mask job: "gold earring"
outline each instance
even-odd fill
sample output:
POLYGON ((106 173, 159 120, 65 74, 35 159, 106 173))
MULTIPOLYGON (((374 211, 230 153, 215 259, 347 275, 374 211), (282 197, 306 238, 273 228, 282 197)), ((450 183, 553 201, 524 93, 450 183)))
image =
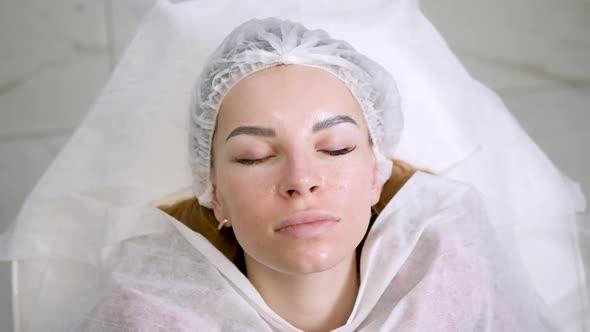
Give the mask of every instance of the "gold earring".
POLYGON ((220 222, 218 228, 218 230, 221 230, 228 222, 228 220, 224 218, 223 221, 220 222))

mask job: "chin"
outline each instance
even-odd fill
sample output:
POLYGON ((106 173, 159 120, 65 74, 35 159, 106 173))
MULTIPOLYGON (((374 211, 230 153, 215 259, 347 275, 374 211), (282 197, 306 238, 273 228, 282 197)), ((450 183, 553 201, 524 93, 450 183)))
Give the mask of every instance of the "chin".
POLYGON ((343 250, 335 250, 332 248, 328 249, 324 248, 319 250, 307 249, 302 252, 296 252, 285 250, 281 251, 280 257, 277 259, 281 262, 276 265, 277 269, 284 273, 298 275, 317 273, 329 270, 337 266, 349 257, 343 250))

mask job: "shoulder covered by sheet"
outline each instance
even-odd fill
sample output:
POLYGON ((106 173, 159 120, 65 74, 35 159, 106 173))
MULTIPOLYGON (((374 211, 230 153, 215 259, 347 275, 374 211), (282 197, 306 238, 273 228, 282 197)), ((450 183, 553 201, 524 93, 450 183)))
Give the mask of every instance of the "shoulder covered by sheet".
MULTIPOLYGON (((537 308, 540 303, 519 271, 497 247, 493 230, 487 222, 485 211, 475 191, 463 185, 419 172, 403 188, 378 218, 366 240, 361 259, 361 285, 355 308, 347 324, 341 330, 375 331, 383 330, 423 331, 434 325, 440 331, 505 330, 542 331, 547 328, 537 308)), ((108 277, 107 286, 98 304, 82 321, 83 330, 93 330, 102 326, 136 330, 150 330, 164 325, 167 329, 188 330, 197 326, 212 330, 235 331, 246 330, 296 330, 271 311, 237 269, 230 264, 220 264, 221 259, 206 248, 211 244, 197 234, 186 232, 186 226, 174 222, 177 230, 123 241, 116 264, 108 277)))

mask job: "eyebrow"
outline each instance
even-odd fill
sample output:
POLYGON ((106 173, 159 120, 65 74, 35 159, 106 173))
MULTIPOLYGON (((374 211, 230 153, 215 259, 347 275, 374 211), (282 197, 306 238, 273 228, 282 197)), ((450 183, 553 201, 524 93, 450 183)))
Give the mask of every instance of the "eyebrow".
POLYGON ((312 130, 313 133, 329 128, 342 123, 350 123, 356 125, 358 128, 358 125, 356 121, 350 117, 348 116, 342 115, 338 115, 318 122, 313 125, 312 130))
MULTIPOLYGON (((262 127, 256 126, 241 126, 234 129, 226 138, 225 143, 231 138, 235 136, 242 135, 249 135, 263 137, 272 137, 276 136, 275 131, 271 128, 262 127)), ((358 126, 357 122, 349 116, 342 115, 338 115, 327 119, 322 120, 314 124, 312 128, 313 133, 335 126, 342 123, 350 123, 358 126)))
POLYGON ((227 137, 225 141, 226 142, 231 138, 238 135, 250 135, 264 137, 272 137, 277 135, 274 130, 270 128, 261 127, 255 126, 241 126, 234 129, 227 137))

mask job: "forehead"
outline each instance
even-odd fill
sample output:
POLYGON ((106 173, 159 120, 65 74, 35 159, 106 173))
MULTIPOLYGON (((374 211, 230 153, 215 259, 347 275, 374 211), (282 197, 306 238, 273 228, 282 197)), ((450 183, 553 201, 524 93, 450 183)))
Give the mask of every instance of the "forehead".
POLYGON ((246 77, 235 85, 224 98, 218 117, 218 128, 235 123, 269 121, 274 118, 279 117, 286 120, 296 117, 316 118, 324 114, 336 114, 350 116, 360 124, 364 124, 364 118, 361 107, 346 85, 339 78, 323 69, 301 65, 282 65, 263 70, 246 77))

